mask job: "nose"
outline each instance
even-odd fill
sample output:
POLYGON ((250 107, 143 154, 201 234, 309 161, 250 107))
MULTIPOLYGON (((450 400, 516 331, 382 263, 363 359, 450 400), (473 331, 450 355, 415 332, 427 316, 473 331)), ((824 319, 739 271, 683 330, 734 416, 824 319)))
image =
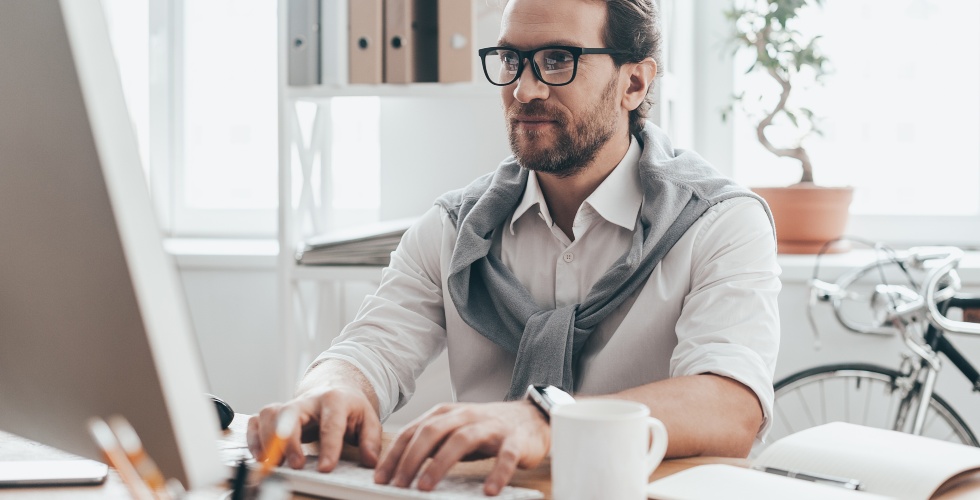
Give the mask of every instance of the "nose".
POLYGON ((528 103, 536 99, 547 99, 550 92, 549 86, 541 82, 536 76, 531 66, 532 62, 529 58, 522 62, 527 65, 523 69, 513 91, 514 98, 518 101, 524 104, 528 103))

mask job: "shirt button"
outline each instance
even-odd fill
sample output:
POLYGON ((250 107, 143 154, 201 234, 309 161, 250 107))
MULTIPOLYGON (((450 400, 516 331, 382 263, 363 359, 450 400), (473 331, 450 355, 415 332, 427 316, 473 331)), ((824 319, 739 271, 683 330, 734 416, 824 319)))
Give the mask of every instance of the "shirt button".
POLYGON ((571 252, 566 252, 562 257, 565 262, 568 263, 572 262, 574 259, 574 254, 571 252))

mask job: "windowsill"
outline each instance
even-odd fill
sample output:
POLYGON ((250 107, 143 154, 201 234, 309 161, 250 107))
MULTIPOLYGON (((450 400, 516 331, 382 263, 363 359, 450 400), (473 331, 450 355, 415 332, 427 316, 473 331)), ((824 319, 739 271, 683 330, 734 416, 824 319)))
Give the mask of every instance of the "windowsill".
MULTIPOLYGON (((872 262, 875 258, 875 251, 870 249, 856 249, 845 253, 824 255, 820 259, 820 275, 822 279, 836 278, 846 271, 872 262)), ((785 283, 805 283, 813 277, 814 266, 816 259, 816 255, 788 255, 782 254, 777 257, 782 270, 781 280, 785 283)), ((980 285, 980 251, 966 251, 958 269, 961 280, 966 285, 980 285)))
POLYGON ((276 270, 278 262, 278 241, 274 239, 228 239, 206 238, 168 238, 164 240, 164 249, 174 257, 179 269, 244 270, 276 270))
MULTIPOLYGON (((233 269, 254 270, 261 269, 276 270, 278 263, 278 242, 274 239, 228 239, 206 238, 167 238, 164 243, 165 248, 175 259, 180 269, 233 269)), ((821 257, 820 275, 826 278, 838 276, 846 270, 868 263, 874 258, 874 250, 856 249, 846 253, 825 255, 821 257)), ((781 279, 785 283, 804 283, 812 277, 813 269, 816 259, 816 255, 778 255, 778 262, 782 269, 781 279)), ((959 269, 961 278, 966 285, 980 285, 980 251, 968 251, 959 269)))

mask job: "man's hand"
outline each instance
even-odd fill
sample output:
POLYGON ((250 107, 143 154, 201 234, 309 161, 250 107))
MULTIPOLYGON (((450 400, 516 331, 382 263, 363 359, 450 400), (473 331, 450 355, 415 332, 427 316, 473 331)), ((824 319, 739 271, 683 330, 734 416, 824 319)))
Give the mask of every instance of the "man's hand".
POLYGON ((375 481, 382 484, 392 483, 400 487, 410 486, 426 459, 433 458, 419 478, 418 489, 428 491, 432 490, 455 463, 465 459, 476 459, 496 456, 498 461, 484 482, 484 490, 487 495, 497 495, 509 481, 518 467, 524 469, 536 467, 548 453, 550 445, 550 427, 540 412, 527 401, 479 404, 446 404, 438 406, 404 428, 377 466, 375 481))
POLYGON ((306 460, 301 446, 302 442, 320 441, 320 451, 317 469, 322 472, 332 471, 337 465, 345 441, 360 447, 361 464, 368 467, 375 467, 380 456, 382 427, 376 411, 365 394, 354 388, 341 387, 307 391, 287 403, 266 406, 248 421, 247 440, 250 451, 258 459, 263 458, 274 436, 278 418, 285 408, 290 407, 295 409, 299 419, 299 424, 284 445, 283 459, 291 467, 298 470, 304 466, 306 460))

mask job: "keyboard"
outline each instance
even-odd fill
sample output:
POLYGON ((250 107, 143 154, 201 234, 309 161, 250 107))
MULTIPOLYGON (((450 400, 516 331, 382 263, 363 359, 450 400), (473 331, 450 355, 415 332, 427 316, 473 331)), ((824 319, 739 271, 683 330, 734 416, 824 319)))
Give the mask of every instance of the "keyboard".
MULTIPOLYGON (((331 473, 322 473, 315 470, 317 457, 308 457, 306 467, 300 470, 284 467, 276 468, 276 474, 285 481, 287 488, 295 492, 344 500, 350 499, 363 500, 394 500, 409 499, 432 500, 468 500, 476 498, 489 498, 483 494, 483 478, 461 477, 445 477, 432 492, 421 491, 415 488, 401 488, 389 485, 379 485, 374 482, 374 470, 361 467, 351 462, 341 461, 331 473)), ((539 491, 520 487, 507 486, 493 499, 502 500, 523 500, 540 499, 545 496, 539 491)))

